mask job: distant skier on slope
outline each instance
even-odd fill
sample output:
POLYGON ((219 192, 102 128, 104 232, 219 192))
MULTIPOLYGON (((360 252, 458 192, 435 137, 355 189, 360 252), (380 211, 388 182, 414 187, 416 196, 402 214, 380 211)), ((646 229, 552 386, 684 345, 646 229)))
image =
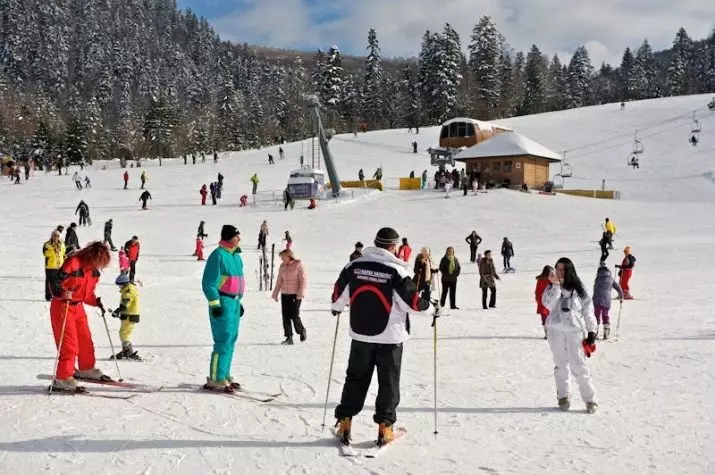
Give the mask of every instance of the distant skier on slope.
POLYGON ((147 202, 148 200, 152 200, 152 196, 148 190, 145 190, 141 195, 139 199, 142 203, 142 210, 147 210, 147 202))
POLYGON ((76 216, 79 212, 79 226, 86 226, 91 223, 90 218, 90 213, 89 208, 87 204, 84 200, 81 200, 76 209, 75 214, 76 216))
POLYGON ((344 444, 350 444, 352 418, 362 410, 375 367, 378 373, 378 396, 373 420, 378 426, 377 446, 389 443, 394 439, 393 426, 397 418, 396 410, 400 399, 400 379, 403 343, 407 338, 406 317, 410 314, 426 316, 430 306, 430 302, 420 298, 414 282, 406 274, 405 263, 395 256, 400 240, 398 233, 392 228, 383 228, 378 231, 374 241, 375 247, 367 248, 364 257, 346 265, 335 284, 332 299, 332 314, 337 317, 349 303, 351 347, 346 378, 340 404, 334 409, 338 427, 337 434, 344 444), (384 306, 374 306, 376 292, 382 301, 389 303, 384 306), (365 280, 366 275, 373 276, 377 282, 365 280))
POLYGON ((501 250, 501 254, 503 258, 504 272, 512 271, 513 269, 511 265, 511 259, 514 255, 513 245, 506 236, 504 237, 501 250))
POLYGON ((619 269, 618 274, 620 278, 620 285, 623 291, 625 300, 632 300, 633 296, 630 292, 630 281, 632 277, 636 259, 632 254, 631 247, 627 245, 624 249, 624 258, 621 264, 615 267, 619 269))
POLYGON ((478 249, 478 246, 482 243, 482 239, 474 229, 470 234, 465 240, 468 244, 470 248, 470 262, 475 263, 478 249))

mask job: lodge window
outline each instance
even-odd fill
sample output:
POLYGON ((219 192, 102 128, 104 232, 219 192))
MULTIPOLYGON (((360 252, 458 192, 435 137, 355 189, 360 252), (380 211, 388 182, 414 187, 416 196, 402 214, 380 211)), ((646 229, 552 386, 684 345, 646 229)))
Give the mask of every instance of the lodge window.
POLYGON ((501 170, 501 162, 494 162, 493 164, 493 168, 494 172, 500 172, 501 170))
POLYGON ((476 135, 475 130, 474 124, 470 123, 467 123, 466 126, 466 136, 468 137, 472 137, 476 135))
POLYGON ((512 161, 505 161, 503 164, 503 171, 506 172, 510 173, 512 170, 512 161))

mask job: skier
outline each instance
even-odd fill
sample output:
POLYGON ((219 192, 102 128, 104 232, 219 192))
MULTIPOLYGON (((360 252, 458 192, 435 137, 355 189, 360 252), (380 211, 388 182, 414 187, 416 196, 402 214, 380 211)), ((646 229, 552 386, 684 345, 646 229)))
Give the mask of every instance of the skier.
POLYGON ((425 189, 427 186, 428 178, 428 174, 427 170, 424 170, 421 177, 421 189, 425 189))
POLYGON ((214 163, 217 163, 219 159, 219 157, 217 151, 214 151, 213 154, 213 159, 214 163))
POLYGON ((203 184, 200 190, 201 201, 201 205, 204 206, 206 205, 206 200, 208 193, 206 184, 203 184))
POLYGON ((549 310, 543 305, 542 300, 544 292, 551 282, 550 283, 549 277, 554 271, 552 267, 547 265, 543 269, 541 274, 536 277, 537 282, 535 292, 535 298, 537 305, 537 313, 541 318, 541 323, 544 330, 544 339, 548 339, 548 331, 546 327, 546 320, 549 314, 549 310))
POLYGON ((196 157, 195 152, 192 152, 192 165, 196 165, 196 157))
POLYGON ((186 153, 184 153, 183 157, 184 165, 187 165, 188 159, 188 157, 186 153))
POLYGON ((285 339, 281 344, 286 345, 293 345, 293 326, 300 337, 300 341, 304 342, 307 338, 306 330, 300 318, 300 306, 305 296, 307 285, 307 274, 302 261, 296 259, 293 252, 289 249, 285 249, 278 254, 282 262, 279 268, 276 283, 272 295, 273 300, 277 302, 280 293, 284 333, 285 339))
POLYGON ((209 235, 204 232, 205 221, 201 220, 197 230, 197 237, 203 240, 203 239, 209 235))
POLYGON ((274 159, 272 155, 273 154, 268 154, 268 163, 272 165, 275 164, 274 159))
POLYGON ((204 163, 206 162, 206 156, 204 151, 202 151, 201 154, 201 162, 204 163))
POLYGON ((91 223, 89 216, 90 213, 88 205, 82 199, 76 208, 75 215, 79 214, 79 226, 86 226, 91 223))
POLYGON ((279 158, 282 160, 286 159, 285 158, 285 156, 284 151, 282 147, 279 147, 279 158))
POLYGON ((264 220, 261 225, 259 230, 258 241, 258 250, 265 249, 268 235, 269 235, 269 231, 267 221, 264 220))
POLYGON ((609 240, 608 247, 611 251, 613 248, 613 238, 616 233, 616 225, 609 218, 605 218, 604 230, 607 234, 608 240, 609 240))
POLYGON ((120 248, 118 255, 118 259, 120 274, 124 274, 128 275, 130 271, 130 262, 126 252, 124 248, 120 248))
POLYGON ((551 284, 544 292, 542 303, 549 311, 546 324, 548 331, 548 339, 555 366, 554 373, 557 389, 558 407, 564 411, 570 410, 569 381, 570 372, 578 382, 581 396, 589 413, 595 413, 598 408, 595 391, 586 359, 595 349, 597 324, 593 311, 593 304, 577 274, 572 261, 567 258, 562 258, 557 261, 554 272, 549 277, 551 284), (584 333, 588 334, 584 340, 584 333))
POLYGON ((109 220, 105 222, 104 229, 104 245, 109 244, 111 251, 117 251, 117 249, 113 243, 111 233, 112 235, 113 223, 113 219, 110 218, 109 220))
POLYGON ((354 250, 351 254, 349 258, 349 262, 351 262, 359 258, 363 257, 363 245, 360 241, 355 244, 355 248, 354 250))
POLYGON ((123 175, 124 183, 124 189, 126 190, 128 187, 129 175, 128 171, 125 171, 123 175))
POLYGON ((109 265, 111 257, 106 246, 100 242, 96 241, 69 257, 60 268, 52 285, 53 296, 50 307, 50 315, 55 342, 58 350, 58 363, 52 390, 71 392, 85 392, 86 389, 78 385, 73 374, 83 379, 102 381, 111 379, 94 366, 96 362, 91 334, 84 306, 85 304, 99 308, 103 312, 105 311, 101 299, 95 295, 95 289, 100 276, 100 271, 109 265), (75 363, 78 359, 78 369, 75 373, 75 363))
POLYGON ((65 244, 66 254, 69 255, 76 251, 80 250, 81 246, 80 246, 78 237, 76 233, 77 225, 76 223, 72 222, 67 230, 65 234, 65 244))
POLYGON ((383 172, 382 167, 378 167, 374 175, 373 174, 373 179, 378 180, 378 181, 382 180, 383 174, 383 172))
POLYGON ((513 245, 508 239, 507 237, 504 237, 501 250, 501 254, 503 258, 504 272, 513 271, 513 269, 511 266, 511 259, 514 255, 513 245))
POLYGON ((197 236, 195 242, 195 251, 194 255, 197 257, 197 261, 204 261, 203 253, 204 245, 202 238, 201 238, 197 236))
POLYGON ((365 177, 363 169, 360 169, 358 173, 358 177, 360 182, 364 181, 365 177))
POLYGON ((287 210, 292 201, 292 198, 290 194, 289 189, 287 186, 283 193, 284 209, 285 210, 287 210))
POLYGON ((414 170, 412 170, 409 175, 410 180, 415 178, 415 174, 414 170))
POLYGON ((408 243, 408 238, 402 238, 402 244, 398 250, 397 257, 405 262, 409 262, 409 259, 411 255, 412 250, 408 243))
POLYGON ((49 302, 52 298, 51 286, 57 275, 58 271, 64 262, 66 253, 66 249, 60 238, 61 234, 58 230, 53 230, 50 239, 43 244, 43 254, 45 261, 45 299, 49 302))
POLYGON ((121 319, 121 321, 119 333, 122 349, 115 357, 118 359, 127 359, 142 360, 134 349, 132 343, 132 336, 134 328, 140 319, 138 290, 135 284, 130 281, 129 277, 125 274, 121 274, 116 278, 115 283, 119 288, 121 298, 119 307, 112 312, 112 317, 121 319))
POLYGON ((240 198, 240 203, 239 207, 244 207, 248 206, 248 196, 244 194, 240 198))
POLYGON ((142 210, 147 210, 147 202, 148 200, 152 200, 152 196, 148 190, 145 190, 140 196, 139 201, 143 202, 142 203, 142 210))
POLYGON ((332 299, 332 314, 337 317, 350 304, 350 335, 352 340, 347 372, 340 403, 335 410, 337 433, 343 444, 349 444, 351 436, 351 420, 362 410, 375 367, 378 373, 378 394, 375 405, 376 409, 373 419, 378 426, 377 446, 382 446, 394 440, 393 426, 396 421, 396 411, 400 397, 399 385, 403 345, 408 336, 406 321, 408 314, 426 315, 426 311, 430 309, 429 301, 421 299, 414 282, 406 276, 405 263, 395 256, 400 240, 398 233, 392 228, 383 228, 378 231, 374 242, 375 246, 367 249, 363 258, 346 265, 335 284, 332 299), (384 305, 375 306, 375 301, 383 301, 384 305))
POLYGON ((482 243, 482 239, 474 229, 470 234, 465 240, 469 244, 470 250, 470 262, 475 263, 477 254, 478 246, 482 243))
POLYGON ((479 266, 480 282, 480 287, 482 290, 482 303, 483 309, 494 308, 496 307, 496 281, 501 279, 496 271, 491 254, 491 250, 486 250, 482 261, 479 266), (491 290, 491 294, 488 308, 487 305, 487 295, 489 290, 491 290))
POLYGON ((413 280, 423 299, 429 301, 431 294, 433 281, 433 277, 439 272, 438 269, 434 268, 432 261, 431 252, 428 247, 423 247, 420 252, 416 257, 414 268, 414 276, 413 280))
POLYGON ((85 183, 85 188, 90 189, 92 188, 91 183, 91 181, 88 175, 85 175, 84 181, 85 183))
POLYGON ((603 232, 601 240, 599 242, 601 252, 600 263, 605 263, 610 254, 608 250, 608 246, 610 241, 607 232, 603 232))
POLYGON ((456 294, 457 282, 461 269, 459 262, 455 256, 453 247, 448 247, 445 256, 440 260, 439 270, 441 274, 442 290, 440 301, 440 307, 444 307, 448 293, 450 300, 450 308, 454 310, 460 309, 456 305, 456 294))
POLYGON ((453 185, 452 180, 450 176, 447 176, 445 183, 445 190, 446 194, 445 198, 450 198, 450 194, 453 185))
POLYGON ((257 174, 255 173, 254 173, 250 180, 252 184, 252 194, 255 195, 257 194, 257 190, 260 180, 257 174))
POLYGON ((231 225, 223 225, 221 232, 221 240, 218 247, 211 253, 205 266, 202 281, 202 289, 208 302, 210 325, 214 343, 210 363, 210 371, 204 389, 231 393, 241 388, 240 384, 234 381, 231 375, 231 365, 235 346, 239 333, 240 319, 244 312, 241 302, 245 288, 240 242, 240 234, 237 228, 231 225))
POLYGON ((147 175, 145 170, 143 170, 140 177, 141 183, 141 189, 144 189, 146 181, 147 181, 147 175))
POLYGON ((293 241, 291 236, 290 235, 289 231, 285 231, 285 238, 282 240, 286 242, 286 249, 290 250, 292 247, 292 245, 293 241))
POLYGON ((418 153, 418 143, 415 141, 413 141, 411 145, 412 145, 413 153, 416 154, 418 153))
POLYGON ((140 252, 140 244, 137 236, 133 236, 130 241, 125 242, 124 249, 129 260, 130 269, 129 276, 131 282, 134 282, 136 271, 136 264, 138 260, 140 252))
POLYGON ((75 172, 72 177, 73 180, 78 190, 82 190, 83 189, 81 176, 80 175, 78 171, 75 171, 75 172))
MULTIPOLYGON (((610 334, 610 319, 609 312, 611 305, 611 292, 614 288, 618 294, 621 303, 624 298, 624 293, 620 286, 614 279, 605 262, 602 261, 598 269, 594 285, 593 296, 593 301, 595 317, 599 326, 603 321, 603 339, 607 340, 610 334)), ((595 333, 598 334, 598 328, 595 333)))
POLYGON ((216 182, 212 182, 209 187, 212 201, 212 205, 216 206, 217 202, 217 187, 216 182))
POLYGON ((620 278, 620 285, 623 291, 625 300, 632 300, 633 298, 630 292, 630 279, 632 278, 633 270, 635 265, 636 259, 631 253, 631 247, 627 245, 624 249, 624 258, 621 264, 615 267, 619 269, 618 274, 620 278))

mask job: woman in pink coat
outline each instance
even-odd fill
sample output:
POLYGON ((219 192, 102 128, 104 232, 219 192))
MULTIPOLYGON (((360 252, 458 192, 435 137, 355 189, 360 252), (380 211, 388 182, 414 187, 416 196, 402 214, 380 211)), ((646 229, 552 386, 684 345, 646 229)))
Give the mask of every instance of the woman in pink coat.
POLYGON ((307 284, 307 277, 305 269, 301 261, 296 259, 292 250, 286 249, 279 253, 282 263, 279 269, 276 284, 274 288, 272 297, 277 303, 279 294, 281 294, 281 301, 284 332, 286 339, 282 344, 287 345, 293 345, 293 326, 295 327, 295 331, 300 337, 301 343, 307 339, 306 330, 301 321, 300 316, 300 309, 301 303, 305 295, 307 284))

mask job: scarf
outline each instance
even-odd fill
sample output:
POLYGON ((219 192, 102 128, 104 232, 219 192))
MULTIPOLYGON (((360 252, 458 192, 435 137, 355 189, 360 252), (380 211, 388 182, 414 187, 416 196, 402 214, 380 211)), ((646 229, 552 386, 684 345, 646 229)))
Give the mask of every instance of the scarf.
POLYGON ((447 256, 448 260, 448 270, 449 274, 454 274, 454 273, 456 269, 455 257, 453 256, 447 256))
POLYGON ((237 252, 241 254, 241 250, 239 246, 234 247, 231 242, 227 241, 220 241, 219 244, 220 247, 224 248, 224 249, 232 254, 237 252))

